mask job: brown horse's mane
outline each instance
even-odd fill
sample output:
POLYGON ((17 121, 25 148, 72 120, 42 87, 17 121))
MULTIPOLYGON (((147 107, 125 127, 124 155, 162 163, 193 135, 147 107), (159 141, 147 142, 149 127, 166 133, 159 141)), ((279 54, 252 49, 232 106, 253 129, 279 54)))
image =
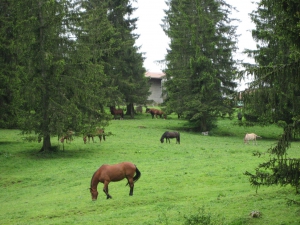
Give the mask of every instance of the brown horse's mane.
POLYGON ((92 177, 90 185, 90 188, 92 188, 92 182, 95 175, 97 171, 95 171, 92 177))

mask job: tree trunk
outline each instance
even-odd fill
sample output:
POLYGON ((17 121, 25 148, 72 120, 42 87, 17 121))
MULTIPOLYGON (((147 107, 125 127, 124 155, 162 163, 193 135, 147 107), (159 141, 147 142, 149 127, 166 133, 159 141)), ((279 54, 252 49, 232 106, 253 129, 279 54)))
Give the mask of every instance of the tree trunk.
POLYGON ((39 1, 39 21, 40 25, 39 32, 39 36, 40 62, 40 66, 41 76, 43 81, 42 86, 43 84, 42 101, 42 123, 43 141, 43 145, 40 151, 50 151, 51 149, 50 134, 49 129, 50 119, 48 110, 49 108, 50 97, 50 93, 48 85, 49 80, 47 71, 46 67, 46 63, 45 54, 46 56, 45 47, 46 49, 45 38, 46 34, 44 26, 44 17, 42 9, 43 4, 42 1, 39 1))
MULTIPOLYGON (((48 112, 49 104, 49 91, 47 86, 45 87, 45 91, 43 94, 43 98, 42 96, 43 102, 42 101, 43 107, 42 106, 43 113, 42 130, 43 134, 43 145, 40 151, 50 151, 51 149, 50 133, 49 128, 50 120, 48 112)), ((43 72, 43 77, 45 77, 45 72, 43 72)))
POLYGON ((50 136, 49 134, 45 134, 47 135, 43 137, 43 145, 41 149, 40 148, 40 152, 47 151, 51 151, 51 145, 50 136))
POLYGON ((130 115, 130 116, 133 120, 134 116, 134 108, 133 103, 131 103, 127 105, 127 108, 126 115, 130 115))
POLYGON ((205 132, 209 130, 207 130, 207 125, 206 120, 202 118, 201 120, 201 124, 200 127, 201 125, 200 130, 201 132, 205 132))

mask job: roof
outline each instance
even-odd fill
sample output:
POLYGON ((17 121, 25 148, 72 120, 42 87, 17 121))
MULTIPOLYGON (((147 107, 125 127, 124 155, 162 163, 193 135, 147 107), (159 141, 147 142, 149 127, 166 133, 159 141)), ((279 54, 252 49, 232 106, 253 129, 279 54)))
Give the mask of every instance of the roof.
POLYGON ((159 72, 147 72, 146 71, 145 76, 148 77, 155 79, 162 79, 165 75, 165 73, 159 72))

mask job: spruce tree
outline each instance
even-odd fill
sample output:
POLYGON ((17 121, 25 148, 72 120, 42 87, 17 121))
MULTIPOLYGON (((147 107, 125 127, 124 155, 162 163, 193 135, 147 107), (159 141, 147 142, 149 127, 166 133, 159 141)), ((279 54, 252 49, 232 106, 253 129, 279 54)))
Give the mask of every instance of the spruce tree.
MULTIPOLYGON (((300 108, 299 100, 300 92, 299 85, 300 81, 299 70, 300 72, 299 53, 300 47, 299 40, 300 26, 299 13, 300 3, 292 0, 281 1, 269 0, 262 0, 259 4, 257 10, 252 13, 252 19, 256 26, 252 33, 254 38, 258 41, 258 48, 256 51, 246 50, 251 55, 253 55, 257 65, 245 65, 246 69, 243 75, 252 74, 255 80, 251 83, 249 90, 244 93, 244 101, 246 104, 246 110, 254 115, 260 123, 265 124, 275 123, 283 127, 283 133, 280 137, 276 145, 267 151, 270 155, 269 161, 259 164, 254 173, 246 171, 245 173, 249 178, 250 183, 257 188, 261 186, 282 185, 282 186, 291 185, 299 192, 300 180, 300 159, 296 158, 288 158, 288 150, 294 138, 300 134, 299 118, 300 108)), ((257 151, 257 155, 262 154, 257 151)))
MULTIPOLYGON (((254 58, 257 65, 264 68, 264 72, 262 69, 249 73, 254 75, 255 81, 250 88, 257 91, 249 91, 250 95, 244 94, 246 105, 244 112, 250 119, 255 118, 254 122, 258 122, 262 124, 276 123, 280 121, 289 124, 293 122, 292 117, 299 114, 298 107, 298 101, 296 96, 300 95, 298 82, 294 82, 295 76, 285 75, 278 72, 272 73, 274 69, 280 71, 280 68, 299 60, 299 46, 298 42, 299 38, 295 36, 295 32, 299 32, 298 25, 300 22, 296 20, 297 14, 293 11, 297 8, 297 4, 290 1, 287 2, 288 6, 283 3, 275 2, 271 0, 262 0, 258 6, 260 6, 250 15, 256 27, 252 32, 253 39, 257 41, 257 50, 248 50, 244 51, 254 58), (280 93, 286 93, 281 96, 280 93)), ((252 71, 253 65, 245 64, 245 67, 252 71)), ((254 66, 253 71, 256 70, 254 66)))
POLYGON ((237 85, 234 81, 236 68, 234 67, 235 62, 232 58, 232 54, 235 49, 235 28, 230 25, 230 19, 227 12, 231 8, 224 1, 206 0, 194 0, 190 1, 184 0, 171 0, 167 2, 169 8, 166 12, 166 16, 164 20, 164 30, 170 39, 170 49, 166 57, 166 62, 167 68, 165 71, 167 80, 165 83, 168 98, 167 103, 167 109, 169 112, 174 111, 183 115, 193 123, 199 130, 204 131, 210 130, 214 125, 217 117, 227 113, 232 114, 232 105, 226 102, 223 96, 229 96, 234 93, 234 89, 237 85))
POLYGON ((132 14, 135 9, 132 6, 129 0, 120 0, 116 1, 109 1, 108 19, 112 24, 117 33, 117 37, 121 43, 120 48, 107 58, 107 66, 105 67, 105 71, 110 77, 111 86, 117 86, 117 89, 111 97, 111 106, 122 104, 125 102, 127 106, 127 113, 133 117, 133 105, 137 103, 141 104, 145 103, 149 94, 149 86, 148 81, 145 76, 145 70, 143 66, 143 60, 142 53, 139 53, 139 47, 135 47, 135 41, 139 36, 133 32, 135 31, 137 18, 132 18, 132 14))
POLYGON ((14 32, 15 53, 17 53, 17 70, 18 76, 21 81, 20 96, 21 106, 18 110, 19 127, 25 132, 35 132, 43 138, 41 151, 53 150, 50 137, 63 134, 69 130, 73 130, 78 134, 85 133, 89 128, 102 127, 107 125, 110 115, 105 112, 104 108, 107 104, 109 94, 113 91, 107 85, 107 81, 104 71, 104 62, 103 57, 112 53, 114 48, 120 48, 114 38, 114 31, 107 18, 107 8, 102 3, 93 9, 89 10, 90 2, 84 1, 49 1, 37 0, 31 1, 14 2, 15 17, 14 32))
POLYGON ((7 1, 5 0, 0 2, 0 34, 1 38, 0 45, 0 105, 0 128, 17 128, 17 114, 18 108, 20 104, 19 91, 19 86, 20 84, 17 71, 16 58, 17 56, 14 51, 16 48, 14 40, 15 39, 14 26, 15 22, 16 10, 14 6, 15 1, 7 1))

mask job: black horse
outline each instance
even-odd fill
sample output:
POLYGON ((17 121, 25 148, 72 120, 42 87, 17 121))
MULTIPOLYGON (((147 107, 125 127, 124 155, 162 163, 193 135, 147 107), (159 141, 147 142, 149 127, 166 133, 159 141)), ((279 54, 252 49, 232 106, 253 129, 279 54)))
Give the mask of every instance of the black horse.
POLYGON ((162 144, 164 141, 164 137, 166 140, 166 144, 168 140, 170 144, 170 138, 176 138, 176 145, 177 143, 180 144, 180 133, 178 132, 172 132, 166 131, 162 136, 160 140, 162 144))

